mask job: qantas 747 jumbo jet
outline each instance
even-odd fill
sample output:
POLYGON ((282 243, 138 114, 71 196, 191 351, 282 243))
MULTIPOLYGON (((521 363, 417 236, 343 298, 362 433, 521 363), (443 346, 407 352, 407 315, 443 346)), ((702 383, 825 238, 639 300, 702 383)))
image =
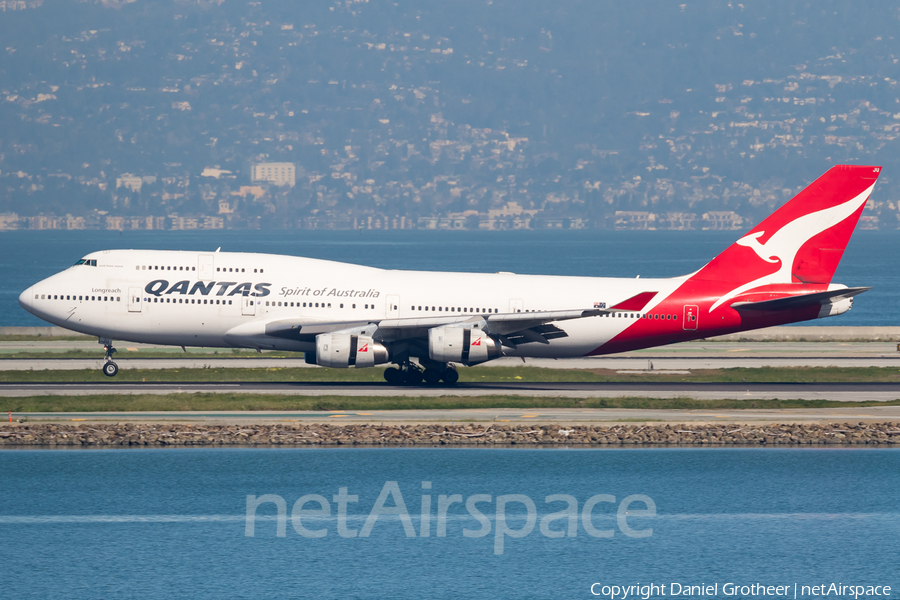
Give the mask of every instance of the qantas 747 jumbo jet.
POLYGON ((18 298, 22 308, 55 325, 98 337, 107 352, 103 372, 113 377, 119 369, 112 359, 114 340, 182 346, 267 349, 304 352, 306 361, 327 367, 367 367, 394 362, 383 374, 388 383, 455 383, 459 377, 454 365, 476 365, 502 356, 567 358, 608 354, 837 315, 849 311, 854 296, 869 289, 830 282, 882 168, 839 165, 830 170, 695 273, 666 279, 593 278, 531 275, 397 271, 298 257, 249 253, 130 250, 103 250, 86 255, 71 267, 26 289, 18 298))

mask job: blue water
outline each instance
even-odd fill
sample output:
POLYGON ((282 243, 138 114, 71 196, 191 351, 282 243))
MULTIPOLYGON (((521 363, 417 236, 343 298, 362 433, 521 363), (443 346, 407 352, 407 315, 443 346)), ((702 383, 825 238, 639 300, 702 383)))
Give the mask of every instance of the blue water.
MULTIPOLYGON (((728 583, 779 585, 855 584, 900 586, 900 506, 900 451, 848 449, 413 449, 212 449, 0 451, 0 594, 5 598, 589 598, 591 584, 720 584, 728 583), (538 522, 566 503, 545 504, 547 494, 573 495, 580 511, 591 496, 609 493, 616 501, 596 505, 591 526, 614 531, 611 538, 591 537, 579 517, 574 537, 548 538, 538 528, 521 538, 504 536, 503 554, 496 553, 497 496, 519 493, 535 501, 538 522), (321 494, 330 505, 331 517, 306 517, 303 526, 326 531, 324 538, 301 537, 288 517, 285 536, 278 537, 274 503, 258 508, 253 538, 245 535, 247 495, 283 497, 289 517, 293 503, 304 494, 321 494), (334 497, 342 486, 359 501, 348 506, 347 528, 360 531, 381 490, 395 480, 417 536, 408 538, 398 515, 378 517, 369 537, 339 537, 334 497), (465 538, 462 530, 482 527, 461 503, 450 506, 445 537, 436 537, 437 495, 490 495, 492 501, 475 505, 488 517, 489 535, 465 538), (655 503, 656 516, 637 515, 647 502, 632 504, 625 522, 630 529, 653 533, 640 539, 622 534, 615 508, 628 495, 643 495, 655 503), (421 495, 432 497, 430 537, 422 537, 421 495)), ((522 504, 509 503, 504 526, 517 531, 528 524, 522 504)), ((559 520, 550 529, 565 531, 567 520, 559 520)))
MULTIPOLYGON (((357 263, 384 268, 489 272, 506 271, 521 273, 625 277, 668 277, 686 274, 697 270, 741 235, 736 232, 700 231, 531 231, 513 232, 381 231, 230 231, 182 232, 36 231, 17 231, 0 233, 0 272, 4 284, 0 290, 0 326, 39 326, 45 323, 21 309, 16 302, 20 292, 37 281, 64 269, 88 252, 115 248, 135 248, 212 251, 221 246, 224 251, 279 253, 357 263)), ((857 298, 850 313, 812 324, 897 326, 900 309, 900 269, 895 268, 900 251, 900 236, 895 232, 860 231, 855 234, 836 273, 835 282, 853 286, 871 286, 875 289, 857 298)))

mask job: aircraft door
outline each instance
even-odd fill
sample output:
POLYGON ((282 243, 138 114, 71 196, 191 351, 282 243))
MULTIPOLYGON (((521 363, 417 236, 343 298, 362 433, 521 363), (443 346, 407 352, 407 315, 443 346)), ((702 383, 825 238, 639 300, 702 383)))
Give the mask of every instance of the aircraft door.
POLYGON ((246 295, 241 297, 242 316, 255 316, 257 311, 257 306, 259 302, 256 298, 248 295, 246 295))
POLYGON ((198 260, 198 276, 201 281, 208 281, 214 279, 214 256, 211 254, 200 254, 198 260))
POLYGON ((523 299, 510 299, 510 307, 509 311, 512 313, 522 312, 524 307, 523 299))
POLYGON ((692 305, 685 305, 683 313, 683 330, 698 330, 698 317, 699 311, 698 306, 692 305))
POLYGON ((386 318, 399 318, 399 314, 400 298, 398 295, 388 295, 386 298, 386 312, 385 314, 386 318))
POLYGON ((130 287, 129 289, 128 312, 133 313, 138 313, 142 312, 142 288, 138 287, 130 287))

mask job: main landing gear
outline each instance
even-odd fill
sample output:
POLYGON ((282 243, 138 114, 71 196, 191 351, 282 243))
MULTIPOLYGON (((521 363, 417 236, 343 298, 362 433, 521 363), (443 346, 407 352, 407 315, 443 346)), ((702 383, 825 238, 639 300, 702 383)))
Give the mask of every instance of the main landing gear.
POLYGON ((109 377, 114 377, 118 372, 118 366, 112 359, 112 354, 118 351, 113 347, 111 339, 100 339, 99 343, 103 344, 105 352, 105 362, 102 368, 103 374, 109 377))
POLYGON ((430 385, 435 385, 442 381, 450 385, 454 384, 459 380, 459 375, 455 368, 447 364, 436 363, 424 369, 417 364, 407 361, 395 367, 387 368, 384 372, 384 378, 390 385, 419 385, 423 383, 430 385))

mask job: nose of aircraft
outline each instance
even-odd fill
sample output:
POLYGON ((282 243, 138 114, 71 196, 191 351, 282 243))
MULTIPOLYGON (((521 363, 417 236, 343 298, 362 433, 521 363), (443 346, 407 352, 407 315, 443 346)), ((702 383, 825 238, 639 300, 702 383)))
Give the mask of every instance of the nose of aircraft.
POLYGON ((19 304, 28 312, 32 312, 33 287, 30 287, 21 293, 18 299, 19 304))

